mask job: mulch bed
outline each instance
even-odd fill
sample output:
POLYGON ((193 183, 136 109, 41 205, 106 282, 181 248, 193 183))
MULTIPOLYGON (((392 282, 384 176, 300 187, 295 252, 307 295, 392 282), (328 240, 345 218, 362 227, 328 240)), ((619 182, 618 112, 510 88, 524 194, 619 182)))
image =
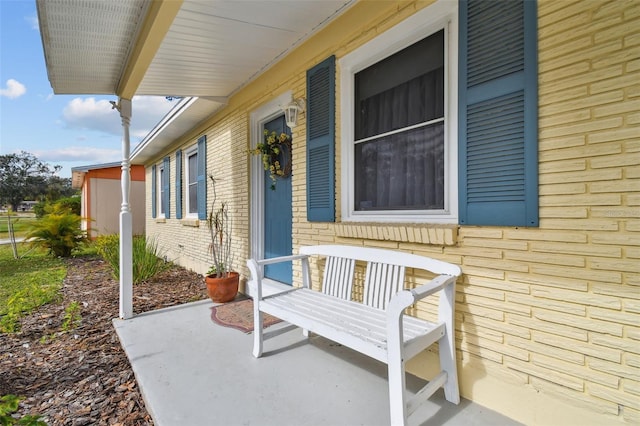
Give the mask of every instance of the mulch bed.
MULTIPOLYGON (((20 404, 19 415, 38 414, 50 425, 154 425, 145 406, 126 355, 121 347, 111 321, 119 315, 119 284, 112 277, 108 265, 99 258, 77 258, 68 260, 68 274, 64 281, 60 302, 42 306, 37 311, 22 319, 20 332, 12 335, 0 334, 0 395, 13 394, 26 397, 20 404), (75 301, 80 304, 81 324, 68 332, 61 331, 66 307, 75 301)), ((134 313, 139 313, 207 298, 206 286, 201 275, 173 266, 148 282, 134 285, 134 313)))

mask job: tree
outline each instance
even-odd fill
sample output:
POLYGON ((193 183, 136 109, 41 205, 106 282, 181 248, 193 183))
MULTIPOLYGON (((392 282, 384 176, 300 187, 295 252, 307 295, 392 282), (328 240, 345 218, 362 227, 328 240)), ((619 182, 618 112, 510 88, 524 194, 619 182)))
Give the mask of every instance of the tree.
POLYGON ((37 159, 34 155, 24 151, 17 154, 9 154, 0 156, 0 204, 10 204, 14 211, 18 211, 19 206, 22 201, 28 198, 36 198, 41 195, 46 193, 48 189, 48 183, 54 178, 58 177, 53 175, 60 170, 61 166, 51 166, 37 159))
POLYGON ((44 194, 47 201, 56 201, 62 198, 70 197, 78 194, 78 190, 72 188, 72 178, 64 178, 54 175, 47 180, 46 187, 40 194, 44 194))

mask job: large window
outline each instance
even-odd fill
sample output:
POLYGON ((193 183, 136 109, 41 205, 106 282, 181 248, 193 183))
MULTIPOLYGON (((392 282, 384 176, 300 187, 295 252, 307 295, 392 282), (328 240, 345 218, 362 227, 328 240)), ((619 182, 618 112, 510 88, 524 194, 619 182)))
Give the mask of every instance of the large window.
POLYGON ((444 39, 442 30, 357 73, 355 77, 355 173, 355 210, 436 210, 444 207, 444 39))
POLYGON ((191 216, 196 217, 198 214, 198 203, 197 184, 198 170, 197 172, 198 156, 197 147, 195 146, 185 152, 185 173, 186 179, 185 183, 186 197, 185 196, 186 204, 186 208, 187 216, 191 216))
POLYGON ((343 158, 343 220, 354 220, 455 222, 457 218, 456 116, 455 112, 457 36, 457 13, 454 5, 441 3, 435 8, 429 7, 348 55, 341 60, 341 95, 343 158))

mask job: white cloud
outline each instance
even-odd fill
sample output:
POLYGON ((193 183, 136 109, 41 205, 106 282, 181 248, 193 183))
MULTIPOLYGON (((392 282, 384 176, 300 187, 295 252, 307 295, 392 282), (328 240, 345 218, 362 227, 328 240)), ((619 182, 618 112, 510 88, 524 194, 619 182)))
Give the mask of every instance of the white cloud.
MULTIPOLYGON (((75 98, 64 108, 62 119, 68 128, 72 128, 97 131, 118 136, 122 134, 121 120, 118 113, 106 99, 100 100, 91 97, 89 98, 75 98)), ((163 97, 137 96, 132 99, 132 115, 130 131, 132 138, 144 138, 148 133, 175 104, 168 101, 163 97)))
POLYGON ((120 149, 111 149, 83 146, 71 146, 58 149, 33 151, 33 153, 39 160, 52 163, 65 162, 82 162, 86 164, 97 164, 117 161, 121 159, 121 153, 120 149))
POLYGON ((75 98, 69 102, 63 111, 62 119, 68 128, 76 129, 91 130, 117 135, 121 133, 121 123, 118 112, 112 109, 112 107, 108 100, 99 100, 92 97, 88 98, 75 98))
POLYGON ((6 88, 0 89, 0 96, 5 96, 11 99, 18 98, 26 93, 26 87, 21 83, 13 79, 9 79, 6 83, 6 88))
POLYGON ((163 97, 155 96, 135 96, 132 101, 131 135, 142 140, 168 112, 175 106, 177 102, 170 102, 163 97))
POLYGON ((38 17, 37 15, 33 15, 31 16, 25 17, 25 19, 30 25, 32 29, 40 31, 39 30, 39 22, 38 17))

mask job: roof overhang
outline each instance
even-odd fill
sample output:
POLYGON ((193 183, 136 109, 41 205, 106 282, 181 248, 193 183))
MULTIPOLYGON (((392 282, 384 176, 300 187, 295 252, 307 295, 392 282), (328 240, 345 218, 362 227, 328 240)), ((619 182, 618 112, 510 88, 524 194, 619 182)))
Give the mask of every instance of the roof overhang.
POLYGON ((47 71, 54 93, 59 94, 117 94, 117 88, 129 61, 130 54, 134 47, 149 7, 150 3, 144 0, 77 2, 65 0, 37 0, 37 9, 47 71))
POLYGON ((279 60, 315 32, 346 10, 356 0, 249 0, 245 1, 223 0, 128 0, 124 1, 102 0, 87 1, 67 0, 37 0, 37 10, 49 79, 55 94, 113 94, 129 99, 136 95, 227 98, 279 60))
POLYGON ((72 173, 72 188, 77 189, 81 188, 84 182, 85 175, 90 171, 108 168, 119 167, 121 166, 121 162, 112 162, 110 163, 106 163, 74 167, 71 169, 72 173))
POLYGON ((55 94, 112 94, 130 100, 135 95, 154 95, 184 98, 152 131, 135 150, 132 157, 136 164, 144 163, 226 104, 230 97, 282 59, 291 51, 350 7, 357 0, 163 0, 89 1, 67 0, 36 0, 48 76, 55 94))

